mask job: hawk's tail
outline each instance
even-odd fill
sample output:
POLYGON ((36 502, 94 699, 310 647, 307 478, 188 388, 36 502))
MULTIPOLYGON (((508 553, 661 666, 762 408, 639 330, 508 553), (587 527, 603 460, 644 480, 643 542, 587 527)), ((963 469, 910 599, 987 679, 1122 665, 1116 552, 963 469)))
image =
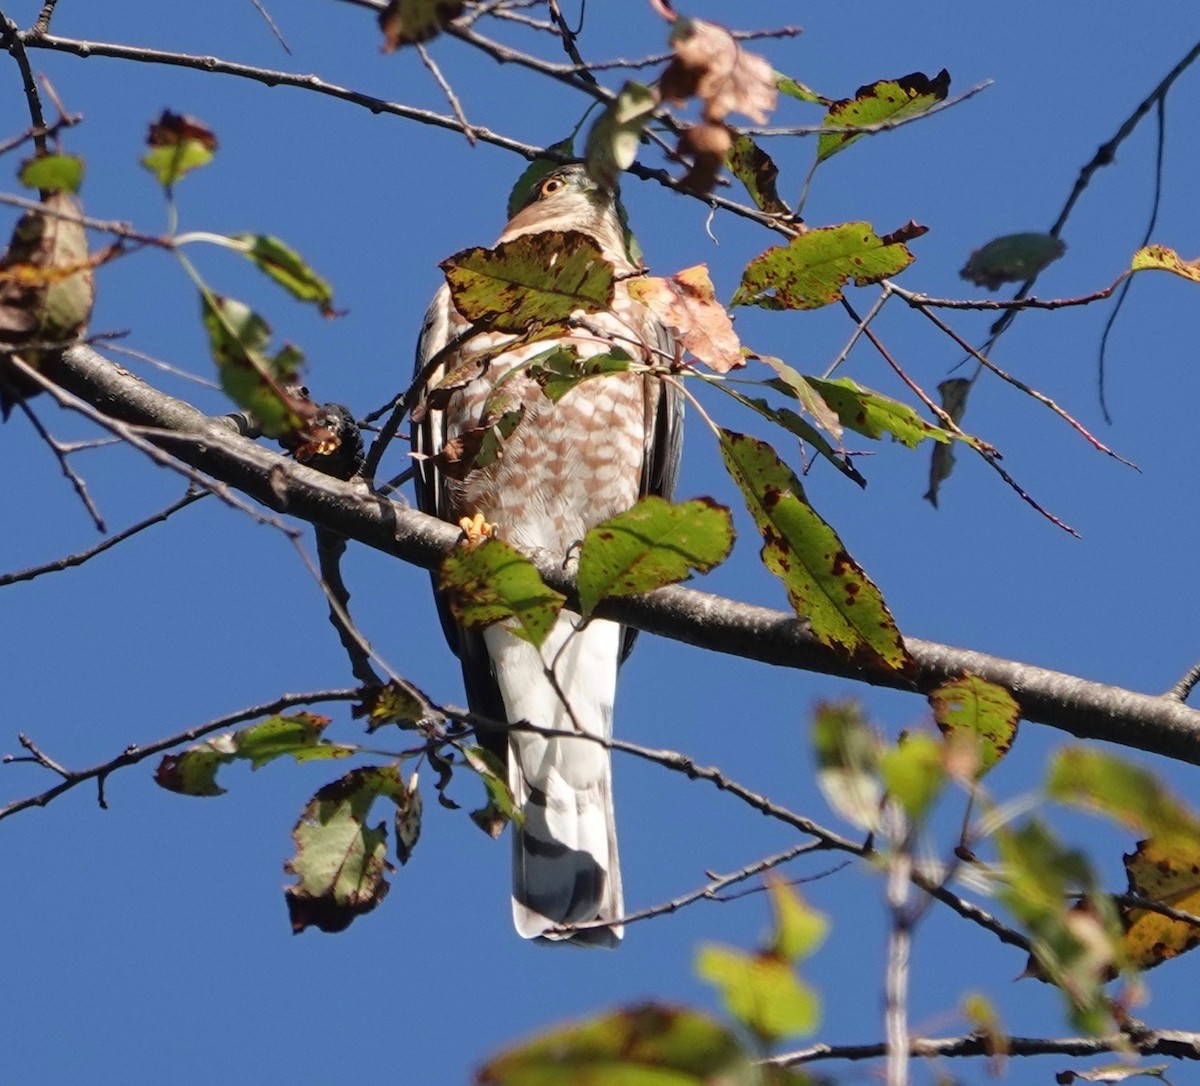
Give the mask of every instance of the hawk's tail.
POLYGON ((512 732, 509 743, 509 783, 523 816, 522 826, 513 828, 513 910, 515 926, 521 936, 591 946, 617 946, 624 931, 619 924, 557 935, 553 930, 557 925, 620 918, 623 914, 623 898, 613 811, 610 750, 586 736, 610 738, 621 628, 610 622, 594 621, 580 631, 573 631, 577 616, 564 612, 540 651, 497 625, 484 634, 509 719, 565 732, 582 732, 579 736, 546 736, 525 732, 512 732), (543 672, 543 660, 554 661, 558 691, 543 672))

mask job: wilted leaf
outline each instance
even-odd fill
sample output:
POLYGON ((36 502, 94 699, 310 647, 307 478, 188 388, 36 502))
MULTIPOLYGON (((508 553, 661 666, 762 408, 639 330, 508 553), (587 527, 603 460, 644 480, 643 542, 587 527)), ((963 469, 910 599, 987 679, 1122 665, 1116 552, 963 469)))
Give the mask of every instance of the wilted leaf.
POLYGON ((636 158, 642 135, 659 103, 659 98, 655 90, 641 83, 628 80, 590 129, 585 146, 585 158, 588 174, 595 180, 608 188, 613 188, 620 173, 629 168, 636 158))
POLYGON ((926 438, 945 443, 957 436, 942 428, 926 421, 909 405, 860 386, 850 378, 827 380, 809 376, 806 381, 830 409, 834 411, 843 425, 864 436, 877 440, 887 433, 910 449, 926 438))
POLYGON ((577 583, 582 613, 588 616, 602 598, 642 593, 689 578, 691 570, 705 573, 727 558, 735 537, 729 510, 706 497, 676 504, 648 495, 631 508, 593 527, 586 535, 579 558, 577 583))
POLYGON ((159 119, 150 125, 147 140, 150 151, 142 158, 142 164, 154 174, 160 185, 169 191, 188 172, 206 165, 211 161, 217 148, 217 140, 213 131, 197 119, 164 110, 159 119))
POLYGON ((402 728, 411 728, 425 721, 442 719, 440 712, 434 708, 429 698, 416 687, 404 680, 394 679, 381 686, 363 688, 361 692, 361 702, 352 707, 352 716, 356 718, 367 717, 367 732, 373 732, 384 726, 394 724, 402 728))
POLYGON ((883 751, 880 760, 880 772, 888 793, 900 804, 911 823, 921 823, 940 793, 947 777, 942 745, 933 736, 918 732, 902 738, 898 744, 883 751))
POLYGON ((292 834, 297 850, 284 869, 298 878, 298 883, 284 889, 293 931, 298 933, 311 925, 329 933, 343 930, 358 916, 373 910, 389 891, 384 875, 391 867, 387 860, 386 828, 383 822, 372 828, 366 825, 374 801, 381 796, 392 800, 402 810, 409 809, 412 799, 395 765, 355 769, 342 778, 320 789, 306 806, 292 834))
POLYGON ((965 674, 959 678, 945 681, 929 694, 929 701, 937 724, 951 749, 960 744, 969 745, 975 756, 974 778, 979 779, 1007 754, 1016 736, 1021 709, 1008 690, 973 675, 965 674))
POLYGON ((718 1086, 759 1086, 760 1073, 730 1030, 700 1012, 654 1004, 640 1004, 581 1023, 549 1030, 492 1058, 477 1071, 475 1081, 482 1086, 556 1086, 568 1083, 585 1083, 589 1086, 718 1086))
POLYGON ((295 382, 303 357, 297 349, 285 344, 273 357, 266 353, 270 338, 270 328, 262 318, 242 302, 201 290, 203 324, 208 334, 211 353, 218 367, 222 388, 237 405, 254 414, 266 436, 277 438, 302 433, 320 414, 319 408, 304 396, 288 387, 295 382))
POLYGON ((1200 260, 1184 261, 1173 249, 1159 245, 1143 247, 1132 258, 1131 271, 1150 270, 1164 270, 1195 282, 1200 282, 1200 260))
POLYGON ((730 171, 745 187, 757 207, 767 214, 786 216, 792 214, 789 208, 779 197, 776 185, 779 170, 771 157, 748 136, 738 134, 726 157, 726 163, 730 171))
MULTIPOLYGON (((968 378, 952 378, 941 382, 938 386, 942 408, 957 425, 964 415, 968 396, 972 383, 968 378)), ((936 508, 940 486, 951 474, 955 460, 953 444, 939 444, 933 447, 930 470, 930 486, 924 497, 936 508)))
POLYGON ((883 792, 879 776, 879 763, 882 747, 879 737, 868 725, 857 702, 821 702, 814 713, 812 730, 813 744, 818 766, 817 783, 829 806, 848 821, 861 828, 871 830, 878 829, 883 792))
POLYGON ((926 228, 912 224, 893 234, 879 237, 868 222, 852 222, 835 226, 812 229, 793 239, 786 245, 773 247, 751 261, 732 300, 732 305, 755 305, 770 309, 815 309, 842 299, 842 289, 850 280, 857 286, 865 286, 896 275, 915 259, 903 242, 926 232, 926 228))
POLYGON ((680 182, 683 187, 694 193, 702 195, 711 191, 733 145, 733 131, 723 123, 706 121, 685 127, 676 146, 679 157, 690 161, 688 170, 680 182))
POLYGON ((705 265, 695 265, 668 278, 651 277, 629 280, 628 287, 630 295, 642 303, 673 331, 682 346, 699 361, 720 374, 745 365, 740 343, 726 310, 716 299, 712 283, 705 265))
POLYGON ((216 783, 216 775, 221 766, 240 760, 249 761, 254 770, 280 757, 289 756, 298 762, 344 758, 356 753, 356 747, 329 743, 321 737, 330 722, 328 717, 302 712, 289 715, 277 715, 238 731, 214 736, 180 754, 164 756, 156 770, 155 781, 163 788, 181 794, 197 796, 217 796, 227 791, 216 783))
POLYGON ((851 658, 902 672, 913 665, 879 591, 845 549, 837 535, 807 503, 800 481, 767 444, 746 435, 720 430, 722 456, 765 540, 761 556, 766 567, 783 581, 796 615, 809 621, 815 635, 827 646, 842 649, 851 658))
POLYGON ((515 431, 525 414, 525 405, 520 405, 499 415, 485 417, 482 425, 464 430, 444 443, 440 451, 429 459, 445 477, 462 480, 472 471, 485 468, 502 457, 504 443, 515 431))
POLYGON ((671 44, 676 54, 659 79, 659 87, 664 98, 680 106, 693 95, 701 100, 704 120, 720 124, 732 112, 740 113, 759 124, 765 124, 777 98, 774 70, 764 58, 746 50, 722 27, 704 20, 680 17, 672 23, 671 44))
MULTIPOLYGON (((1123 857, 1128 878, 1128 891, 1168 906, 1180 912, 1200 917, 1200 842, 1175 839, 1165 840, 1150 838, 1140 842, 1134 852, 1123 857)), ((1188 951, 1200 944, 1200 926, 1173 919, 1147 909, 1124 908, 1122 914, 1125 930, 1123 945, 1126 955, 1135 967, 1146 970, 1188 951)))
POLYGON ((414 771, 406 787, 403 799, 396 797, 397 803, 393 821, 396 844, 396 856, 401 865, 406 865, 420 836, 423 813, 423 801, 418 788, 418 773, 414 771))
POLYGON ((438 34, 446 24, 461 14, 465 0, 391 0, 379 15, 379 24, 385 38, 384 51, 389 52, 403 45, 416 44, 426 41, 438 34))
MULTIPOLYGON (((822 123, 826 127, 874 126, 898 122, 925 112, 946 98, 950 84, 950 74, 944 69, 932 78, 917 72, 891 80, 882 80, 859 88, 852 99, 841 100, 831 106, 822 123)), ((823 161, 862 137, 862 133, 825 133, 818 138, 817 162, 823 161)))
POLYGON ((81 157, 59 153, 39 155, 23 162, 18 177, 21 184, 45 192, 61 192, 78 193, 84 174, 84 161, 81 157))
POLYGON ((826 402, 810 380, 782 360, 773 356, 750 353, 749 357, 761 361, 776 373, 778 379, 768 383, 795 398, 804 412, 839 442, 843 436, 843 426, 836 412, 826 402))
POLYGON ((540 645, 549 632, 565 600, 562 595, 546 586, 531 561, 502 540, 492 538, 475 547, 458 547, 443 560, 439 573, 439 588, 445 592, 452 611, 459 622, 467 626, 486 626, 508 619, 506 626, 511 632, 535 645, 540 645))
POLYGON ((316 304, 324 317, 337 315, 332 306, 332 289, 327 281, 320 277, 294 250, 275 237, 261 234, 234 234, 231 240, 240 243, 242 252, 257 266, 299 300, 316 304))
POLYGON ((525 366, 526 373, 540 385, 547 398, 555 404, 582 382, 593 378, 611 376, 628 371, 634 359, 627 351, 619 347, 614 347, 608 351, 582 358, 570 347, 560 345, 532 358, 525 366))
POLYGON ((605 260, 596 241, 589 235, 576 231, 547 231, 519 236, 492 249, 476 248, 464 250, 441 262, 455 307, 468 321, 495 332, 522 333, 535 324, 542 326, 566 320, 574 311, 595 312, 609 308, 613 293, 613 267, 605 260))
POLYGON ((1032 232, 1014 234, 996 238, 973 252, 960 272, 962 278, 993 291, 1008 282, 1022 282, 1033 279, 1047 266, 1065 253, 1067 247, 1060 239, 1048 234, 1032 232))

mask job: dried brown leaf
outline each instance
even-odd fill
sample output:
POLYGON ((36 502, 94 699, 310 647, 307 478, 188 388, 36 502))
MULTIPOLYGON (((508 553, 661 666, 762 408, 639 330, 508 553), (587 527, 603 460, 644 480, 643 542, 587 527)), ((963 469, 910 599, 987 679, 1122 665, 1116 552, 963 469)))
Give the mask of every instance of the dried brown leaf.
POLYGON ((669 278, 651 277, 630 281, 628 291, 674 332, 681 345, 698 360, 716 372, 723 373, 746 364, 739 341, 727 312, 715 296, 714 288, 704 264, 684 270, 669 278))
POLYGON ((660 78, 659 86, 663 97, 679 105, 694 95, 702 101, 705 121, 721 124, 731 112, 737 112, 760 124, 766 123, 777 99, 774 70, 765 58, 747 51, 722 27, 704 20, 679 17, 675 23, 670 37, 676 54, 660 78))

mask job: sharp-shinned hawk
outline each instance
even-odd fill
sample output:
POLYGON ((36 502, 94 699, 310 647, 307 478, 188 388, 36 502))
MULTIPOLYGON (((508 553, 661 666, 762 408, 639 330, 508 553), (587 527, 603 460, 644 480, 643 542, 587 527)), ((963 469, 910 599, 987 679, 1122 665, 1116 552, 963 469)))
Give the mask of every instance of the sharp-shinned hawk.
MULTIPOLYGON (((554 344, 568 345, 583 359, 621 347, 642 363, 661 366, 674 358, 669 331, 628 293, 622 279, 639 272, 629 257, 614 194, 590 179, 582 165, 567 165, 547 173, 508 224, 499 241, 542 231, 578 231, 593 237, 618 277, 610 308, 583 316, 567 335, 560 330, 480 362, 481 372, 435 407, 422 402, 413 434, 419 508, 451 522, 478 515, 495 524, 498 536, 524 551, 541 550, 565 561, 590 528, 652 494, 670 498, 678 467, 682 426, 682 398, 676 386, 647 373, 622 373, 582 381, 555 404, 527 373, 511 373, 554 344), (453 438, 482 425, 486 402, 503 376, 507 403, 514 395, 524 410, 496 460, 451 479, 430 460, 453 438)), ((509 785, 524 816, 520 827, 514 824, 512 905, 515 926, 522 937, 570 941, 577 945, 616 946, 623 934, 619 923, 564 935, 553 930, 559 925, 622 917, 622 887, 614 825, 610 750, 592 740, 514 732, 481 734, 481 742, 507 761, 509 785)), ((618 666, 632 647, 634 631, 600 619, 581 625, 579 615, 564 610, 540 650, 498 624, 482 630, 459 627, 439 597, 443 627, 461 662, 471 710, 494 719, 610 738, 618 666), (544 674, 552 664, 555 684, 544 674)), ((417 351, 416 373, 470 328, 443 285, 427 311, 417 351)), ((475 355, 493 352, 516 337, 480 331, 452 350, 425 383, 427 389, 475 355)))

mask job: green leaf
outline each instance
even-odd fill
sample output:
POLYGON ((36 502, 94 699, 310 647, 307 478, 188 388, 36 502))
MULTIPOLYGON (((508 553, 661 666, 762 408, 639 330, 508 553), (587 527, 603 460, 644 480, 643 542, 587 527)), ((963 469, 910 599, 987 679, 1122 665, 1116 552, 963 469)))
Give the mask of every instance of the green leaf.
POLYGON ((525 369, 529 376, 539 384, 547 398, 556 403, 581 383, 589 379, 627 372, 634 359, 628 352, 619 347, 581 359, 573 348, 558 345, 534 357, 526 364, 525 369))
POLYGON ((907 736, 896 746, 885 750, 880 759, 880 772, 888 793, 901 805, 910 822, 917 824, 921 822, 940 793, 947 777, 942 746, 932 735, 915 733, 907 736))
POLYGON ((942 683, 929 694, 929 701, 937 724, 951 749, 961 743, 969 744, 977 760, 971 775, 978 779, 988 772, 1008 753, 1017 734, 1020 711, 1019 705, 1005 688, 968 674, 942 683))
POLYGON ((506 619, 506 629, 538 647, 544 641, 565 601, 565 597, 546 586, 533 563, 525 556, 503 541, 491 537, 478 545, 457 548, 443 560, 439 573, 439 588, 445 592, 452 611, 459 622, 467 626, 486 626, 506 619))
POLYGON ((849 658, 898 671, 907 671, 913 666, 897 627, 878 590, 846 550, 836 534, 807 503, 801 483, 770 446, 748 435, 719 430, 722 456, 765 540, 761 555, 765 566, 783 581, 789 599, 798 616, 808 620, 815 635, 826 645, 843 651, 849 658))
POLYGON ((827 919, 820 913, 808 906, 796 889, 780 878, 771 878, 766 882, 773 913, 773 926, 767 951, 793 964, 810 956, 823 942, 829 927, 827 919))
POLYGON ((153 173, 161 186, 169 192, 182 177, 193 170, 207 165, 212 159, 217 147, 217 140, 213 131, 196 118, 177 114, 165 109, 158 119, 150 124, 147 140, 150 151, 142 158, 142 164, 153 173))
POLYGON ((1028 973, 1055 984, 1063 992, 1073 1026, 1096 1035, 1112 1027, 1110 1008, 1103 986, 1119 963, 1121 952, 1121 930, 1114 911, 1104 896, 1095 892, 1095 877, 1084 854, 1063 848, 1042 823, 1034 821, 1018 829, 1002 829, 995 834, 1007 881, 999 896, 1032 937, 1033 957, 1028 973), (1069 905, 1069 894, 1081 891, 1086 895, 1077 905, 1069 905))
POLYGON ((386 829, 384 822, 370 828, 366 823, 373 803, 380 797, 389 798, 401 811, 410 811, 416 794, 406 787, 395 765, 359 768, 319 790, 305 808, 292 834, 297 850, 285 866, 287 873, 297 876, 298 882, 284 890, 293 931, 298 933, 311 926, 327 932, 343 931, 357 916, 373 911, 389 890, 385 874, 391 867, 387 860, 386 829))
POLYGON ((829 105, 832 100, 819 94, 803 84, 776 71, 774 77, 777 90, 782 93, 797 100, 812 104, 829 105))
POLYGON ((601 598, 639 594, 689 578, 691 570, 706 573, 728 557, 735 537, 729 510, 706 497, 675 504, 656 496, 647 496, 628 510, 601 523, 587 532, 579 559, 577 583, 582 614, 590 615, 601 598))
MULTIPOLYGON (((744 396, 726 382, 716 386, 737 401, 810 445, 847 477, 862 487, 866 486, 866 480, 843 451, 835 449, 817 429, 795 412, 787 408, 777 408, 762 399, 744 396)), ((771 382, 772 387, 778 387, 771 382)))
POLYGON ((615 187, 617 176, 634 163, 643 132, 651 120, 659 100, 654 88, 629 80, 592 126, 586 141, 585 158, 589 176, 609 188, 615 187))
POLYGON ((1103 814, 1141 833, 1152 835, 1164 843, 1176 840, 1200 844, 1200 822, 1195 814, 1168 791, 1160 778, 1149 771, 1107 752, 1080 747, 1070 747, 1056 753, 1050 763, 1046 786, 1047 795, 1054 800, 1103 814))
POLYGON ((790 208, 779 197, 776 185, 779 170, 770 156, 749 137, 739 133, 726 156, 726 164, 731 172, 744 186, 757 207, 767 214, 785 216, 791 214, 790 208))
POLYGON ((327 281, 320 277, 303 259, 300 255, 279 239, 269 235, 242 233, 230 238, 241 246, 239 250, 253 263, 299 300, 316 304, 325 317, 336 315, 332 305, 332 289, 327 281))
POLYGON ((517 237, 492 249, 478 248, 466 249, 441 262, 457 310, 473 324, 496 332, 521 333, 533 327, 563 322, 576 311, 595 312, 608 308, 612 301, 614 272, 592 236, 576 231, 544 231, 517 237))
POLYGON ((492 838, 498 838, 509 820, 521 825, 524 815, 516 803, 506 780, 507 770, 493 754, 479 746, 462 747, 466 763, 480 778, 485 787, 487 798, 486 807, 470 812, 471 820, 492 838))
POLYGON ((83 159, 77 156, 64 154, 45 154, 29 159, 22 163, 18 176, 20 183, 27 187, 47 192, 62 192, 77 193, 81 185, 85 168, 83 159))
POLYGON ((762 1042, 769 1044, 786 1037, 811 1033, 820 1020, 820 1001, 814 990, 800 980, 787 962, 771 955, 755 955, 715 944, 704 944, 697 953, 696 973, 717 988, 729 1013, 762 1042))
POLYGON ((848 821, 862 829, 875 830, 879 825, 883 792, 879 777, 880 738, 868 725, 857 702, 844 701, 821 703, 814 714, 812 736, 818 766, 817 783, 830 807, 848 821))
POLYGON ((791 240, 787 245, 773 247, 751 261, 744 273, 730 305, 754 305, 770 309, 816 309, 842 299, 842 287, 851 281, 857 286, 865 286, 896 275, 914 261, 913 255, 904 243, 926 232, 926 228, 913 223, 890 235, 878 236, 869 223, 851 222, 833 226, 813 229, 791 240))
POLYGON ((273 357, 265 353, 270 340, 270 328, 262 318, 242 302, 201 290, 203 324, 208 334, 211 353, 218 367, 223 390, 239 406, 253 413, 266 436, 276 438, 301 432, 318 411, 314 404, 285 387, 295 382, 304 357, 296 348, 285 344, 273 357))
POLYGON ((297 762, 343 758, 356 753, 357 747, 331 744, 321 737, 330 720, 326 717, 303 712, 290 715, 277 715, 241 730, 212 737, 180 754, 164 756, 156 771, 155 780, 162 788, 182 794, 197 796, 216 796, 227 791, 216 783, 216 775, 221 766, 240 760, 248 760, 254 770, 280 757, 290 756, 297 762))
POLYGON ((864 436, 877 440, 887 433, 910 449, 928 437, 944 444, 958 436, 926 421, 909 405, 860 386, 850 378, 829 380, 808 376, 807 381, 815 391, 836 414, 843 425, 864 436))
POLYGON ((1057 237, 1041 233, 1019 233, 996 238, 972 253, 959 273, 962 278, 993 291, 1005 283, 1032 280, 1048 265, 1061 257, 1066 251, 1066 245, 1057 237))
POLYGON ((475 1082, 483 1086, 562 1086, 569 1083, 597 1086, 760 1086, 761 1074, 732 1032, 716 1021, 696 1011, 648 1003, 627 1008, 578 1024, 555 1028, 492 1058, 476 1072, 475 1082))
MULTIPOLYGON (((873 126, 897 122, 925 113, 947 97, 951 75, 944 69, 931 79, 922 73, 915 72, 897 79, 879 81, 859 88, 853 98, 833 103, 823 121, 825 127, 873 126)), ((817 163, 822 162, 862 137, 862 133, 825 133, 818 138, 817 163)))

